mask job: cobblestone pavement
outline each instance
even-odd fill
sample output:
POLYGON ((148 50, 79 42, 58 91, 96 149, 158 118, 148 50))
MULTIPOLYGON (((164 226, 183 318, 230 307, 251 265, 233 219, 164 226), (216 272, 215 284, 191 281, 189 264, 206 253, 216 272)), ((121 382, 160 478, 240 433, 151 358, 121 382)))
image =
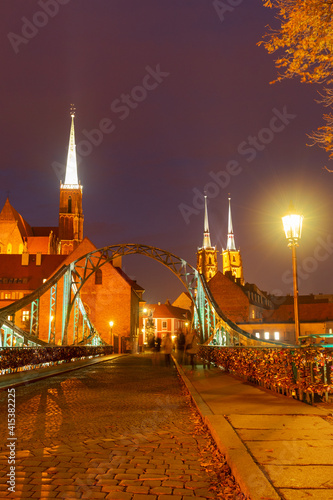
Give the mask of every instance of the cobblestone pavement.
POLYGON ((75 498, 134 500, 179 500, 194 496, 196 500, 204 498, 242 499, 243 497, 233 479, 223 457, 219 455, 209 435, 204 428, 185 391, 174 367, 166 368, 150 355, 123 357, 37 382, 16 389, 16 493, 8 492, 9 454, 7 420, 7 390, 0 393, 0 416, 1 420, 0 441, 0 461, 1 465, 0 496, 21 499, 40 498, 77 499, 75 498))

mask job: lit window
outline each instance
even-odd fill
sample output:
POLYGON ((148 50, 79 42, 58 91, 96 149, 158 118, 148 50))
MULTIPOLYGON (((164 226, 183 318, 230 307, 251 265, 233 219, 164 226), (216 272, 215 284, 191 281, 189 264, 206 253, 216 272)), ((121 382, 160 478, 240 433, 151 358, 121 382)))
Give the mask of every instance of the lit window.
POLYGON ((167 321, 162 321, 162 329, 166 330, 167 328, 167 321))
POLYGON ((266 340, 269 339, 269 332, 266 332, 265 331, 264 336, 266 340))
POLYGON ((251 313, 252 317, 252 319, 255 319, 255 310, 253 309, 251 313))
POLYGON ((11 293, 5 293, 5 299, 11 299, 11 293))
POLYGON ((22 313, 22 322, 28 321, 30 318, 30 311, 28 310, 23 310, 22 313))
POLYGON ((275 340, 279 340, 280 338, 279 332, 274 332, 274 338, 275 340))
POLYGON ((255 333, 256 338, 260 338, 260 333, 258 332, 255 333))

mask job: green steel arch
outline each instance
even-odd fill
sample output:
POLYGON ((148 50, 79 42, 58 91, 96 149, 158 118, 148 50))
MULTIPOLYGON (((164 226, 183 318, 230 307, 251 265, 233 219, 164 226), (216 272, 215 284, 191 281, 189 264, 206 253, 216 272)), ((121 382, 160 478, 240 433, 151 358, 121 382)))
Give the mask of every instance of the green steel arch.
MULTIPOLYGON (((144 255, 162 264, 175 274, 185 287, 191 296, 194 306, 194 327, 201 333, 201 342, 206 342, 218 331, 223 333, 224 345, 241 345, 282 346, 282 343, 257 339, 241 329, 223 314, 211 293, 203 276, 199 274, 197 270, 183 259, 167 251, 151 246, 139 244, 119 244, 104 247, 88 253, 77 259, 67 266, 63 266, 60 270, 40 287, 29 295, 0 310, 0 325, 8 324, 8 317, 13 317, 12 326, 16 335, 27 334, 15 326, 15 313, 27 305, 31 305, 31 325, 29 342, 31 342, 38 337, 38 306, 40 297, 50 290, 50 317, 56 302, 55 296, 58 282, 62 279, 64 280, 63 294, 62 325, 62 344, 68 345, 68 326, 72 312, 74 308, 74 318, 81 312, 90 330, 93 331, 93 326, 87 317, 80 299, 80 291, 88 279, 101 267, 119 257, 134 254, 144 255), (36 313, 37 321, 34 326, 34 309, 36 313)), ((51 318, 50 320, 49 331, 49 341, 51 345, 56 333, 52 336, 51 318)))

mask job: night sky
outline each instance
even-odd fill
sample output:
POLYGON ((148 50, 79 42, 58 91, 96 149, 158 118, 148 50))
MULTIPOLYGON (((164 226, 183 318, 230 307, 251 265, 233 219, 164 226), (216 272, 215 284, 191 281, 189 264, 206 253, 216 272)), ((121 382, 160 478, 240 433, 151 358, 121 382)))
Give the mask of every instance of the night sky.
MULTIPOLYGON (((226 246, 228 193, 231 193, 235 240, 242 253, 245 280, 269 292, 292 293, 291 256, 283 231, 281 217, 287 210, 291 199, 304 216, 303 234, 298 253, 300 294, 333 292, 331 281, 333 242, 331 216, 333 204, 332 190, 333 178, 323 167, 332 167, 325 152, 316 146, 308 147, 308 135, 322 124, 323 108, 317 103, 319 86, 301 84, 296 79, 270 85, 276 74, 273 56, 257 45, 269 24, 275 26, 274 11, 263 7, 261 0, 247 0, 223 14, 212 1, 194 0, 12 0, 0 4, 1 42, 1 162, 0 205, 4 204, 7 194, 13 205, 32 226, 58 225, 59 183, 64 176, 70 125, 69 106, 75 102, 77 151, 80 156, 79 177, 83 186, 84 232, 97 247, 121 243, 142 243, 168 250, 196 266, 196 249, 202 244, 203 230, 202 193, 207 190, 211 239, 219 251, 226 246)), ((145 299, 149 302, 174 300, 183 287, 170 272, 146 257, 136 256, 123 259, 124 270, 146 289, 145 299)))

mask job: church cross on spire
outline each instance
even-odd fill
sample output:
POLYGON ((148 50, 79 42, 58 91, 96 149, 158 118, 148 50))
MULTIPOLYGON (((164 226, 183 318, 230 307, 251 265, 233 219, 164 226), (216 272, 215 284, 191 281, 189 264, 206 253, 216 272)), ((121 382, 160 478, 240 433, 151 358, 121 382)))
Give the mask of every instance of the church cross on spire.
POLYGON ((231 213, 231 207, 230 200, 231 202, 230 194, 228 198, 229 202, 228 221, 228 231, 227 246, 227 250, 231 251, 235 251, 236 249, 234 236, 233 229, 231 213))
POLYGON ((74 119, 75 115, 75 108, 72 103, 70 109, 71 120, 71 124, 68 153, 66 169, 65 184, 67 186, 79 187, 78 177, 77 170, 76 147, 75 142, 74 119))

